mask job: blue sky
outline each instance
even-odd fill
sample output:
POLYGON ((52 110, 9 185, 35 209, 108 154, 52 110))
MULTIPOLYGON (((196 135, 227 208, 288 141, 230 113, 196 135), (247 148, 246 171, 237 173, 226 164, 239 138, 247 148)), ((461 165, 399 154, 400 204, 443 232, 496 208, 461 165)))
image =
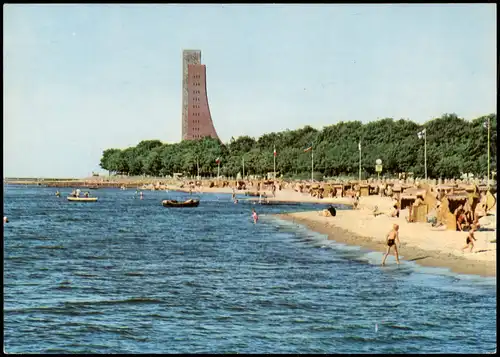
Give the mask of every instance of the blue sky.
POLYGON ((348 120, 370 121, 385 117, 406 118, 422 123, 444 113, 455 113, 467 120, 496 111, 496 4, 412 5, 96 5, 4 5, 4 177, 85 177, 98 170, 103 149, 134 146, 142 140, 157 139, 166 142, 178 142, 181 137, 182 49, 201 49, 203 63, 207 65, 208 98, 216 130, 223 141, 242 135, 259 136, 264 133, 311 125, 318 128, 348 120))

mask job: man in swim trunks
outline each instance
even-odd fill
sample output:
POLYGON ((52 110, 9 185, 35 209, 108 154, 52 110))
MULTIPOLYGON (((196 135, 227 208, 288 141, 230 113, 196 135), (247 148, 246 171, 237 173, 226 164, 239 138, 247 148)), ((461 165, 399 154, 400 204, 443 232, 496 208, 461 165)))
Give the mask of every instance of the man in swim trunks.
POLYGON ((397 264, 400 264, 399 260, 398 251, 398 246, 400 245, 399 236, 398 229, 399 231, 399 225, 395 224, 394 224, 392 230, 387 234, 386 239, 387 251, 383 259, 382 264, 382 265, 386 265, 385 264, 386 259, 390 252, 391 247, 394 246, 395 253, 394 251, 394 253, 396 258, 397 264))

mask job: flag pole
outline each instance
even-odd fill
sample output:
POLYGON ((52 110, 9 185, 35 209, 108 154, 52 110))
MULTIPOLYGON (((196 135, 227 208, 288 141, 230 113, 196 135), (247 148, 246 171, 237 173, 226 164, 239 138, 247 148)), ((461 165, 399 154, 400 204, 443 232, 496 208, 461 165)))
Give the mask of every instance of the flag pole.
POLYGON ((220 178, 220 160, 218 163, 218 171, 217 180, 221 179, 220 178))
POLYGON ((275 182, 276 178, 276 153, 275 144, 274 147, 273 155, 274 171, 274 175, 273 179, 275 182))
POLYGON ((243 174, 242 178, 244 179, 245 175, 245 171, 244 170, 245 170, 244 161, 244 157, 242 157, 242 163, 243 169, 243 174))
POLYGON ((488 131, 488 135, 487 142, 488 148, 487 167, 487 187, 489 192, 490 186, 490 118, 488 115, 488 123, 487 121, 488 128, 487 126, 488 131))
POLYGON ((314 180, 314 161, 313 148, 311 148, 311 181, 313 184, 314 180))
POLYGON ((425 179, 427 182, 427 163, 426 146, 426 129, 424 129, 424 161, 425 175, 425 179))

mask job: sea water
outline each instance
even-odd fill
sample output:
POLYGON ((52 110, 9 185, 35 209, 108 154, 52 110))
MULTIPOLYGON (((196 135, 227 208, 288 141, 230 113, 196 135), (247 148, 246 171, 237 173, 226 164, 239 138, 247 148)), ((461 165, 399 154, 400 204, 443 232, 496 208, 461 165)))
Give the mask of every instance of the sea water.
POLYGON ((63 188, 61 198, 55 197, 55 188, 4 186, 4 212, 11 221, 4 226, 4 350, 11 353, 372 353, 492 353, 496 348, 496 279, 453 274, 444 269, 422 267, 404 260, 398 268, 390 256, 386 268, 379 267, 382 254, 337 243, 294 223, 277 219, 275 213, 322 209, 314 204, 263 206, 242 201, 234 205, 229 194, 190 194, 145 191, 143 201, 132 190, 104 189, 90 191, 100 199, 96 203, 67 202, 63 188), (198 196, 202 201, 198 208, 163 208, 160 200, 169 198, 181 200, 198 196), (251 216, 251 207, 257 210, 261 220, 254 225, 251 216))

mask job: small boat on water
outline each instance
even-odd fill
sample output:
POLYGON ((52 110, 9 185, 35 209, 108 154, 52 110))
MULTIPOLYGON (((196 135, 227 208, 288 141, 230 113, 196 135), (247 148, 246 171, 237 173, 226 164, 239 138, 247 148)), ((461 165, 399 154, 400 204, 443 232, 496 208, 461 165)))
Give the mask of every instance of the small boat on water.
POLYGON ((83 202, 95 202, 99 199, 96 197, 78 197, 68 196, 67 199, 68 201, 83 202))
POLYGON ((189 200, 182 202, 181 202, 174 200, 164 200, 162 201, 162 205, 165 207, 198 207, 200 201, 199 200, 189 199, 189 200))

